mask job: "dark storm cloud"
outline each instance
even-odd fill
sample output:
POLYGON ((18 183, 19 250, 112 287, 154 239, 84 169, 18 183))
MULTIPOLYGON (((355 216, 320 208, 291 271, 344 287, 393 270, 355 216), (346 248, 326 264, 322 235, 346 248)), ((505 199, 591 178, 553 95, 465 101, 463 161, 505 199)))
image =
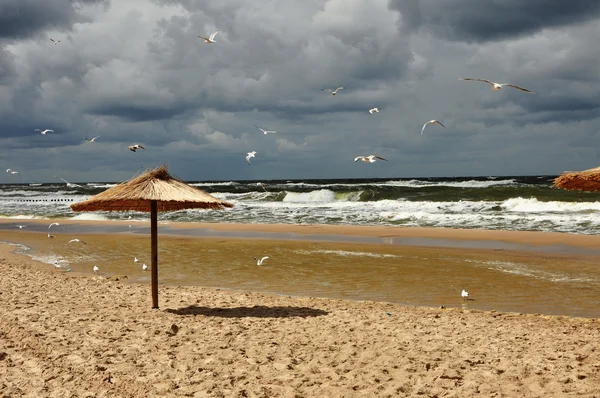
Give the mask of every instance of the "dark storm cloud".
POLYGON ((436 0, 390 0, 389 8, 401 12, 401 30, 406 33, 421 29, 431 33, 442 39, 472 42, 482 42, 507 39, 538 32, 545 28, 558 27, 592 20, 600 16, 600 1, 590 0, 508 0, 496 1, 466 0, 440 1, 436 0))
POLYGON ((3 0, 0 3, 0 38, 18 39, 30 37, 39 32, 49 29, 70 29, 73 23, 79 21, 83 20, 76 10, 85 5, 100 4, 107 8, 110 0, 3 0))

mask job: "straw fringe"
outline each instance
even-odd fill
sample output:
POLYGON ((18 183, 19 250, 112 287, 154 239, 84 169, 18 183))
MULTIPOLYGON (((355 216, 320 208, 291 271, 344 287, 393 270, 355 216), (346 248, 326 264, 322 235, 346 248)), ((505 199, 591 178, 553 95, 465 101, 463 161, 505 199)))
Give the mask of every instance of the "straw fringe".
POLYGON ((600 166, 595 168, 577 172, 567 172, 558 177, 554 181, 554 186, 567 190, 577 190, 593 192, 600 191, 600 166))
POLYGON ((170 175, 165 165, 146 172, 126 182, 120 184, 92 197, 88 200, 71 205, 72 211, 124 211, 128 210, 150 212, 150 201, 155 200, 159 212, 198 208, 205 209, 222 209, 227 207, 232 208, 232 204, 218 199, 199 189, 190 186, 170 175))

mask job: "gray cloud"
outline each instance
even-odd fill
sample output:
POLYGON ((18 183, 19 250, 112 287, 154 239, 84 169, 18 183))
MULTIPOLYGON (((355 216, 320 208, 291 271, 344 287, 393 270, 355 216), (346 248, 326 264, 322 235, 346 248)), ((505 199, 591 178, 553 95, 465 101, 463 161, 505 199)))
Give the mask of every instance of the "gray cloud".
MULTIPOLYGON (((529 32, 511 22, 486 32, 473 26, 453 27, 459 17, 458 8, 440 19, 439 29, 450 29, 452 36, 432 30, 432 2, 414 0, 388 4, 388 0, 338 0, 283 3, 254 0, 161 1, 131 0, 120 2, 74 2, 51 0, 45 6, 61 10, 48 25, 5 35, 0 48, 0 139, 2 164, 50 181, 54 173, 73 180, 124 180, 140 169, 168 162, 175 173, 186 179, 240 179, 435 176, 443 175, 533 173, 551 165, 547 159, 570 145, 582 153, 574 159, 585 169, 597 156, 580 143, 597 135, 600 128, 598 75, 600 55, 594 39, 600 34, 598 18, 583 17, 576 1, 570 19, 550 19, 529 32), (539 93, 532 95, 506 88, 494 93, 487 84, 459 81, 458 77, 476 77, 517 84, 539 93), (389 162, 371 167, 353 164, 354 156, 371 153, 386 157, 389 162), (423 122, 435 118, 441 120, 448 128, 432 128, 420 135, 423 122), (197 37, 220 29, 216 44, 208 45, 197 37), (276 135, 263 136, 252 124, 279 131, 276 135), (346 88, 334 97, 320 89, 339 86, 346 88), (243 158, 252 149, 258 152, 251 168, 243 158), (148 149, 133 154, 126 147, 138 142, 148 149), (56 132, 42 137, 34 128, 52 128, 56 132), (55 47, 48 37, 59 33, 64 40, 55 47), (375 105, 383 110, 375 116, 366 111, 375 105), (464 27, 468 43, 447 38, 459 38, 464 27), (81 137, 102 136, 90 145, 81 137), (399 35, 398 27, 412 33, 399 35)), ((578 168, 576 164, 557 164, 545 174, 578 168)), ((474 4, 461 18, 472 19, 484 10, 474 4)), ((39 18, 41 11, 29 9, 29 19, 39 18)), ((531 11, 537 1, 514 9, 531 11)), ((453 3, 466 7, 466 0, 453 3)))
POLYGON ((549 28, 565 26, 597 19, 600 14, 600 2, 585 0, 564 1, 560 0, 531 0, 527 1, 509 0, 486 2, 475 0, 457 0, 449 1, 427 0, 390 0, 390 8, 399 11, 401 15, 401 28, 403 32, 411 32, 420 29, 433 34, 442 39, 470 42, 481 42, 507 39, 539 32, 545 28, 549 28))

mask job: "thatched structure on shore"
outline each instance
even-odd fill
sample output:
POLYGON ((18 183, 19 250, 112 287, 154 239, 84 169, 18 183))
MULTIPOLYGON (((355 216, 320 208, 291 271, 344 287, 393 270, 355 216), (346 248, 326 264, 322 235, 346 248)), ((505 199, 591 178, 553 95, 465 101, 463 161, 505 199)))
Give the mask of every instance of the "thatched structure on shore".
POLYGON ((554 180, 554 186, 567 190, 577 190, 593 192, 600 191, 600 167, 599 167, 578 172, 566 172, 554 180))
POLYGON ((84 201, 71 205, 72 211, 138 211, 151 213, 151 266, 152 308, 158 308, 158 262, 157 239, 157 212, 162 212, 186 209, 223 209, 234 205, 218 199, 201 190, 186 184, 182 181, 173 177, 169 174, 166 166, 162 166, 146 172, 128 181, 113 187, 84 201))

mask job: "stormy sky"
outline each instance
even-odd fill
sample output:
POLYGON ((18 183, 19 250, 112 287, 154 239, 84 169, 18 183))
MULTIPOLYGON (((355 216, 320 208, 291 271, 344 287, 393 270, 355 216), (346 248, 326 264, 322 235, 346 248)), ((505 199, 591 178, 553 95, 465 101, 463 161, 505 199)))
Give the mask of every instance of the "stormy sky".
MULTIPOLYGON (((167 164, 172 173, 185 180, 242 180, 558 174, 566 170, 580 170, 600 165, 600 2, 587 0, 508 0, 488 2, 477 0, 309 0, 288 2, 273 0, 1 0, 0 9, 0 166, 20 171, 24 182, 58 182, 56 175, 71 181, 123 181, 147 168, 167 164), (459 81, 460 77, 482 78, 501 83, 512 83, 537 93, 531 94, 507 87, 495 92, 484 82, 459 81), (378 155, 388 159, 371 164, 353 162, 356 155, 378 155), (217 30, 216 43, 208 45, 199 38, 217 30), (424 122, 438 118, 447 128, 429 124, 420 135, 424 122), (335 97, 321 89, 345 86, 335 97), (249 166, 244 159, 249 151, 258 152, 249 166), (128 145, 140 144, 147 149, 130 152, 128 145), (278 133, 264 135, 254 125, 278 133), (373 116, 367 111, 375 106, 382 110, 373 116), (43 136, 34 129, 54 129, 43 136), (100 136, 93 144, 82 139, 100 136)), ((18 181, 18 175, 1 173, 0 183, 18 181)))

